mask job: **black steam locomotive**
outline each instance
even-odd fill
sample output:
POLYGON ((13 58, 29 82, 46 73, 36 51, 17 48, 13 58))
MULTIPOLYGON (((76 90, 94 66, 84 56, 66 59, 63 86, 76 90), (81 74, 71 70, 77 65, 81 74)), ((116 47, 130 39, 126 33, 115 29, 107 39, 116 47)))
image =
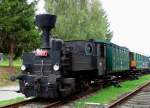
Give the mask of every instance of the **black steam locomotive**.
MULTIPOLYGON (((24 94, 28 97, 33 96, 37 97, 52 98, 65 97, 77 91, 83 90, 87 86, 92 83, 97 79, 103 78, 108 75, 121 74, 127 71, 132 70, 132 67, 130 67, 130 61, 129 52, 128 48, 118 46, 112 43, 100 41, 92 40, 85 41, 81 40, 64 41, 60 39, 50 38, 49 39, 50 31, 53 27, 54 28, 56 20, 56 16, 47 14, 36 15, 36 22, 37 26, 43 30, 43 47, 31 53, 23 53, 23 64, 21 68, 22 72, 19 76, 15 77, 19 80, 20 92, 24 94)), ((145 59, 146 64, 144 68, 148 69, 148 63, 150 62, 145 59)))

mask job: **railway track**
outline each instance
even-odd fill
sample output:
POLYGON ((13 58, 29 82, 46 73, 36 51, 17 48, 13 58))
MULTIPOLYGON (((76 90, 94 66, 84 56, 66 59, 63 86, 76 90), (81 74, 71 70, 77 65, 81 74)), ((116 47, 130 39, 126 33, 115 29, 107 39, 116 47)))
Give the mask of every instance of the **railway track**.
POLYGON ((0 108, 50 108, 60 104, 61 102, 61 101, 47 100, 46 99, 34 98, 35 99, 31 99, 23 101, 9 105, 1 107, 0 108))
POLYGON ((53 101, 47 100, 43 99, 45 100, 39 99, 34 98, 36 99, 31 99, 23 101, 16 103, 1 107, 0 108, 50 108, 55 107, 61 104, 63 102, 59 101, 53 101))
POLYGON ((2 107, 0 107, 1 108, 56 108, 62 106, 66 104, 68 104, 76 100, 90 95, 91 94, 92 94, 101 88, 103 87, 101 86, 98 87, 93 89, 90 89, 84 92, 78 93, 80 94, 75 94, 69 97, 70 98, 60 99, 56 100, 58 101, 54 100, 50 100, 46 99, 36 98, 31 99, 16 103, 2 107))
POLYGON ((150 108, 150 82, 149 82, 144 85, 138 88, 134 91, 124 96, 113 103, 106 108, 150 108))
MULTIPOLYGON (((102 87, 97 87, 96 89, 86 90, 88 91, 84 92, 71 96, 68 98, 56 100, 48 100, 37 98, 31 99, 24 101, 13 104, 7 106, 1 107, 0 108, 54 108, 69 104, 70 103, 81 98, 86 98, 86 97, 91 95, 98 90, 104 87, 100 86, 102 87)), ((105 108, 150 108, 150 82, 148 82, 148 83, 140 87, 133 92, 130 93, 124 96, 118 100, 108 106, 105 106, 105 108), (140 106, 142 107, 139 107, 140 106)), ((66 108, 70 108, 69 106, 66 108)))

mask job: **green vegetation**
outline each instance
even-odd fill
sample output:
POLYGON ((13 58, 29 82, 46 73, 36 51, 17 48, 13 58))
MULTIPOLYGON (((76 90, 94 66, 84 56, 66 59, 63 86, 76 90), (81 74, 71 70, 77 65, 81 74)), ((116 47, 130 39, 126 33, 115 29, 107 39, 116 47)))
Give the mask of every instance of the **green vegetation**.
POLYGON ((24 97, 17 97, 16 99, 12 99, 8 100, 0 101, 0 107, 4 106, 18 102, 20 102, 24 100, 24 97))
POLYGON ((57 20, 56 27, 53 32, 53 34, 57 37, 67 40, 71 40, 76 39, 78 40, 96 39, 106 40, 110 41, 112 37, 112 33, 109 28, 109 23, 106 15, 99 0, 91 0, 91 2, 88 0, 45 0, 46 4, 45 8, 49 13, 57 15, 57 20))
POLYGON ((124 81, 126 82, 121 83, 122 87, 121 88, 117 88, 112 86, 105 88, 99 91, 94 95, 90 97, 89 97, 86 99, 81 99, 81 100, 74 103, 76 107, 77 106, 79 108, 79 107, 83 107, 85 104, 85 103, 89 102, 87 103, 94 103, 107 104, 115 100, 124 94, 128 93, 135 90, 138 87, 150 81, 150 75, 146 75, 139 78, 141 79, 138 80, 124 81))
POLYGON ((40 37, 39 34, 36 29, 35 26, 34 21, 35 23, 35 4, 36 4, 35 0, 29 4, 27 1, 28 0, 1 0, 0 3, 0 11, 1 9, 0 16, 0 52, 1 52, 8 55, 9 61, 9 66, 12 66, 12 62, 14 58, 19 56, 21 55, 23 51, 28 51, 39 46, 40 37))
POLYGON ((0 75, 0 87, 10 85, 17 85, 18 83, 18 81, 16 81, 12 82, 10 79, 11 76, 13 75, 17 75, 19 71, 17 73, 9 72, 1 72, 0 75))
MULTIPOLYGON (((13 60, 13 66, 16 67, 20 67, 22 63, 22 62, 21 58, 16 58, 18 59, 13 60)), ((0 64, 0 67, 5 67, 9 66, 9 60, 8 59, 4 59, 0 64)))
POLYGON ((13 75, 17 76, 15 75, 19 74, 20 71, 21 59, 19 58, 14 61, 14 65, 13 66, 15 67, 8 67, 8 63, 9 64, 7 59, 6 59, 1 63, 0 64, 0 87, 3 86, 11 85, 15 85, 18 84, 18 81, 12 82, 11 80, 10 82, 10 77, 13 75))

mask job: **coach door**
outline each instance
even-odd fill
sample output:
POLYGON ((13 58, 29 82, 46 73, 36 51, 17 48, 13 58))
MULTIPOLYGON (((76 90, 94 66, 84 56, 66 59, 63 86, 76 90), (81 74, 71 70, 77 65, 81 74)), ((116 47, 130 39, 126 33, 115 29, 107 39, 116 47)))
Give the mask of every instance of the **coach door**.
POLYGON ((98 74, 99 76, 104 74, 106 70, 106 45, 104 44, 98 44, 97 48, 98 56, 97 64, 98 70, 98 74))

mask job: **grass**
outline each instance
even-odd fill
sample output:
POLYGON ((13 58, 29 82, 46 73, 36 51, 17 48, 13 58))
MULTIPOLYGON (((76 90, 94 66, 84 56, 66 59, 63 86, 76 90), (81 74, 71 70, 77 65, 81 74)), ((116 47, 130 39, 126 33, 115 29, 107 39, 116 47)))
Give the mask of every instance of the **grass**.
POLYGON ((16 97, 18 98, 8 100, 0 101, 0 107, 4 106, 15 103, 20 102, 26 99, 23 97, 16 97))
MULTIPOLYGON (((4 70, 4 72, 0 72, 0 87, 10 85, 17 85, 18 83, 18 81, 13 82, 11 81, 10 80, 10 76, 19 74, 21 63, 22 65, 21 61, 22 62, 20 58, 19 58, 13 61, 13 68, 17 69, 16 70, 16 72, 8 72, 8 68, 7 70, 9 63, 8 59, 4 59, 0 64, 0 69, 4 70), (6 67, 6 71, 5 69, 6 67)), ((26 98, 23 97, 18 97, 14 99, 0 101, 0 107, 11 104, 22 101, 26 98)))
POLYGON ((13 61, 13 68, 15 69, 12 69, 17 71, 16 72, 12 72, 12 70, 11 69, 7 69, 10 67, 8 67, 9 63, 8 59, 4 58, 5 59, 1 62, 0 63, 0 70, 2 70, 2 72, 0 72, 0 87, 3 86, 10 85, 14 85, 18 84, 18 81, 12 82, 11 80, 10 82, 10 77, 13 75, 17 75, 19 73, 21 64, 22 64, 22 62, 21 58, 18 58, 13 61))
MULTIPOLYGON (((4 72, 0 72, 0 87, 4 86, 13 85, 17 85, 18 84, 18 80, 17 80, 13 82, 10 80, 10 77, 14 75, 17 76, 18 75, 20 71, 20 67, 14 67, 16 71, 16 72, 7 71, 9 70, 7 68, 4 72), (6 72, 5 73, 5 71, 6 71, 6 72)), ((3 69, 4 67, 1 68, 0 66, 0 69, 3 69)))
MULTIPOLYGON (((21 58, 18 58, 13 61, 13 66, 16 67, 20 67, 22 63, 22 62, 21 58)), ((4 67, 9 66, 9 60, 8 59, 4 59, 0 64, 0 67, 4 67)))
POLYGON ((10 81, 10 78, 13 74, 14 76, 14 73, 10 73, 6 72, 7 73, 4 72, 2 73, 0 73, 0 87, 11 85, 17 85, 18 83, 18 81, 13 81, 15 82, 10 81))
POLYGON ((83 108, 81 107, 85 106, 85 104, 86 102, 91 103, 109 104, 111 102, 115 100, 119 97, 126 93, 128 93, 135 90, 135 89, 141 85, 142 85, 148 82, 149 80, 150 82, 150 75, 146 75, 139 78, 141 79, 138 80, 133 80, 122 82, 121 85, 122 87, 121 88, 117 88, 112 86, 105 88, 99 91, 94 95, 85 99, 82 99, 74 103, 77 108, 83 108))

